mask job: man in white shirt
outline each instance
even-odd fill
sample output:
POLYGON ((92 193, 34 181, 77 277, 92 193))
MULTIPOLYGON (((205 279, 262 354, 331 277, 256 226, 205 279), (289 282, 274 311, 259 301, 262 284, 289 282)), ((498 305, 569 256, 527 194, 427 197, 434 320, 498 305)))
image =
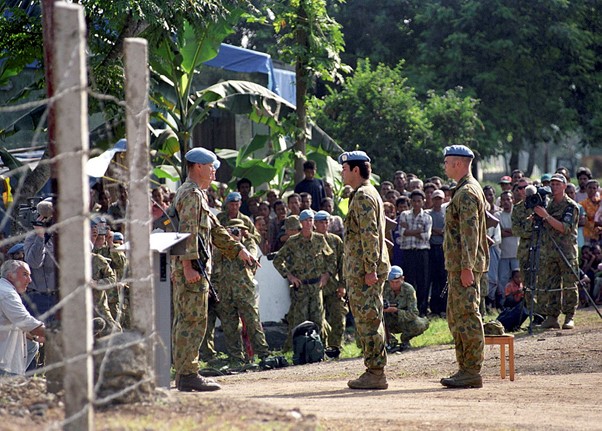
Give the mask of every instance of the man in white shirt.
POLYGON ((14 260, 8 260, 0 268, 0 375, 23 375, 34 355, 28 355, 27 338, 29 338, 34 342, 45 342, 45 331, 44 324, 29 313, 23 304, 20 295, 24 293, 31 280, 31 273, 28 264, 22 261, 14 260))
MULTIPOLYGON (((502 290, 511 279, 512 271, 520 268, 517 256, 519 237, 513 234, 512 229, 513 196, 511 192, 505 191, 501 195, 501 204, 502 210, 494 215, 500 220, 501 234, 502 237, 500 247, 501 252, 498 270, 499 286, 502 290)), ((498 296, 502 293, 498 291, 498 296)))

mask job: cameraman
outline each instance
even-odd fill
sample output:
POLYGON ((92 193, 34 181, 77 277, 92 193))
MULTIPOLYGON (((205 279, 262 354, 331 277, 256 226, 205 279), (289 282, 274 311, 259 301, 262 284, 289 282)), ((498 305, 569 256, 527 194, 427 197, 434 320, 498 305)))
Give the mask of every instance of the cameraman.
POLYGON ((540 268, 538 284, 542 289, 539 294, 540 302, 547 317, 542 324, 541 328, 561 328, 557 318, 561 312, 566 315, 562 329, 574 329, 574 323, 573 318, 578 304, 577 279, 573 273, 563 260, 561 253, 567 258, 574 270, 578 271, 578 262, 577 231, 579 212, 577 204, 564 193, 567 185, 566 178, 560 174, 554 174, 551 179, 550 185, 552 192, 552 198, 547 209, 539 205, 534 208, 535 214, 543 219, 545 228, 542 236, 540 268), (554 244, 554 241, 558 246, 558 250, 554 244))
MULTIPOLYGON (((49 198, 38 203, 36 208, 39 215, 33 224, 34 232, 27 236, 24 242, 24 261, 30 266, 32 281, 27 288, 24 300, 32 315, 38 318, 56 305, 58 301, 58 291, 56 279, 58 265, 54 254, 54 241, 55 233, 48 232, 48 227, 52 226, 53 214, 53 205, 49 198)), ((44 321, 48 324, 56 319, 54 313, 44 317, 44 321)))

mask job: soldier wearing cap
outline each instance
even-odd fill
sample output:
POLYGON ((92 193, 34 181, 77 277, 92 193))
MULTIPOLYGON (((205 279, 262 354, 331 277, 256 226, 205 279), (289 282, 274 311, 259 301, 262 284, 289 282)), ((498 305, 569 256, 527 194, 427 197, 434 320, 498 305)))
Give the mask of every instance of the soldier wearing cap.
POLYGON ((385 326, 387 331, 387 337, 388 345, 393 346, 397 344, 393 334, 401 334, 401 341, 400 350, 405 350, 411 347, 410 342, 411 339, 423 333, 429 326, 429 320, 425 317, 420 317, 417 305, 417 298, 415 290, 413 286, 404 280, 404 274, 402 268, 398 266, 392 266, 384 288, 383 298, 387 303, 388 307, 383 309, 385 326))
POLYGON ((299 219, 301 226, 301 232, 291 236, 277 253, 273 261, 275 268, 283 277, 287 278, 292 286, 291 308, 288 317, 290 328, 294 328, 299 324, 308 320, 317 324, 321 332, 322 339, 326 339, 327 332, 324 323, 323 289, 334 272, 336 265, 334 251, 330 248, 323 234, 314 232, 314 212, 310 209, 301 212, 299 219))
MULTIPOLYGON (((240 321, 244 322, 254 353, 263 361, 269 354, 269 348, 261 325, 261 321, 257 304, 258 300, 255 288, 254 275, 257 268, 246 265, 238 259, 230 259, 218 250, 214 250, 212 274, 211 279, 220 299, 218 303, 210 302, 207 332, 201 348, 203 360, 209 359, 203 355, 207 353, 213 357, 213 335, 216 319, 220 319, 224 334, 226 347, 232 367, 240 367, 244 365, 245 355, 241 340, 242 330, 240 321)), ((254 256, 258 255, 257 245, 253 239, 245 237, 246 224, 240 219, 230 219, 227 223, 227 229, 234 240, 242 242, 254 256)))
POLYGON ((447 176, 457 182, 445 214, 444 252, 446 269, 448 273, 448 296, 447 321, 454 340, 459 371, 450 377, 441 379, 441 384, 447 387, 463 388, 472 387, 482 388, 482 378, 480 373, 484 358, 484 335, 482 319, 479 309, 480 297, 479 287, 482 276, 489 266, 489 254, 487 240, 486 213, 487 203, 481 187, 471 173, 471 165, 475 154, 464 145, 455 145, 444 148, 444 163, 447 176))
POLYGON ((230 192, 226 197, 224 204, 226 208, 218 214, 217 217, 220 222, 223 226, 227 226, 229 220, 235 219, 240 220, 245 224, 246 236, 252 238, 258 245, 261 240, 260 234, 257 231, 250 217, 247 216, 240 211, 242 199, 242 195, 238 192, 230 192))
POLYGON ((210 391, 220 389, 219 385, 198 375, 198 357, 199 345, 204 338, 207 322, 208 292, 208 282, 198 268, 192 265, 202 264, 208 274, 212 270, 211 253, 214 245, 228 258, 238 257, 252 266, 257 262, 241 243, 231 238, 228 232, 210 210, 207 199, 206 190, 215 178, 215 173, 220 164, 215 154, 203 148, 195 148, 185 153, 188 175, 186 180, 177 190, 173 204, 179 215, 179 231, 191 234, 186 240, 184 255, 172 257, 173 304, 174 310, 173 339, 173 360, 176 373, 176 388, 181 391, 210 391), (202 261, 201 240, 207 249, 208 258, 206 262, 202 261))
POLYGON ((371 168, 370 159, 364 151, 354 151, 341 154, 338 160, 342 167, 342 177, 344 184, 354 190, 350 196, 348 213, 344 221, 345 234, 344 241, 344 274, 347 285, 350 307, 355 320, 357 337, 362 350, 366 370, 358 379, 350 380, 347 385, 353 389, 388 389, 388 384, 384 370, 387 360, 385 345, 385 332, 383 322, 383 306, 382 297, 384 284, 390 268, 389 257, 385 240, 385 218, 383 202, 379 193, 370 183, 371 168))
POLYGON ((577 230, 579 211, 577 204, 565 194, 567 182, 566 177, 561 174, 555 174, 551 176, 550 187, 552 191, 552 198, 547 207, 536 206, 533 211, 545 222, 541 240, 538 284, 539 290, 539 300, 543 313, 547 316, 541 326, 543 328, 561 328, 558 319, 561 312, 566 316, 562 327, 562 329, 574 329, 574 316, 578 303, 577 278, 567 266, 560 253, 564 254, 575 271, 579 272, 578 263, 577 230))
POLYGON ((321 210, 316 213, 314 219, 315 228, 317 232, 325 236, 326 240, 333 251, 336 261, 335 270, 323 290, 324 306, 326 319, 330 327, 330 331, 328 335, 328 340, 327 347, 331 349, 333 357, 337 357, 342 347, 345 328, 346 316, 348 312, 345 302, 346 291, 342 272, 343 242, 339 236, 329 232, 329 227, 331 216, 327 211, 321 210))

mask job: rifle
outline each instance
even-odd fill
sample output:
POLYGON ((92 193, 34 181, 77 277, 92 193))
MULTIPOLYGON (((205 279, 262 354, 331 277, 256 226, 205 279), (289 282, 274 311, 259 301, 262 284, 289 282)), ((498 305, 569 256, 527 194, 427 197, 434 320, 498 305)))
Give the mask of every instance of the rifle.
POLYGON ((217 292, 211 282, 210 278, 202 261, 207 262, 209 261, 209 255, 203 239, 201 235, 197 234, 198 245, 199 251, 201 255, 201 259, 197 259, 192 261, 192 265, 193 269, 197 270, 207 280, 209 288, 209 298, 216 304, 220 303, 220 299, 217 292))

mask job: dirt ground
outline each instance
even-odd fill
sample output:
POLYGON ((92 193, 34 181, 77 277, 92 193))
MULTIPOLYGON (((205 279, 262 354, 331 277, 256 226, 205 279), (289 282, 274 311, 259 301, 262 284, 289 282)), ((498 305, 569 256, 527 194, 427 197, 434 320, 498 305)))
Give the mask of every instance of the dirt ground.
MULTIPOLYGON (((486 346, 486 359, 483 370, 484 385, 482 389, 455 390, 443 388, 439 383, 440 378, 455 372, 455 358, 452 346, 438 346, 415 349, 389 356, 387 371, 390 389, 383 391, 354 391, 347 389, 346 382, 364 371, 361 359, 333 361, 262 372, 251 372, 217 378, 224 389, 213 393, 180 393, 174 390, 160 391, 157 400, 149 403, 119 406, 97 411, 95 419, 96 430, 269 430, 382 430, 386 429, 425 430, 602 430, 602 321, 591 308, 578 311, 577 326, 575 330, 552 330, 518 334, 515 341, 516 376, 514 381, 500 379, 499 346, 486 346)), ((43 392, 43 381, 30 382, 17 387, 0 384, 0 430, 34 430, 51 429, 62 417, 61 401, 43 392)))

